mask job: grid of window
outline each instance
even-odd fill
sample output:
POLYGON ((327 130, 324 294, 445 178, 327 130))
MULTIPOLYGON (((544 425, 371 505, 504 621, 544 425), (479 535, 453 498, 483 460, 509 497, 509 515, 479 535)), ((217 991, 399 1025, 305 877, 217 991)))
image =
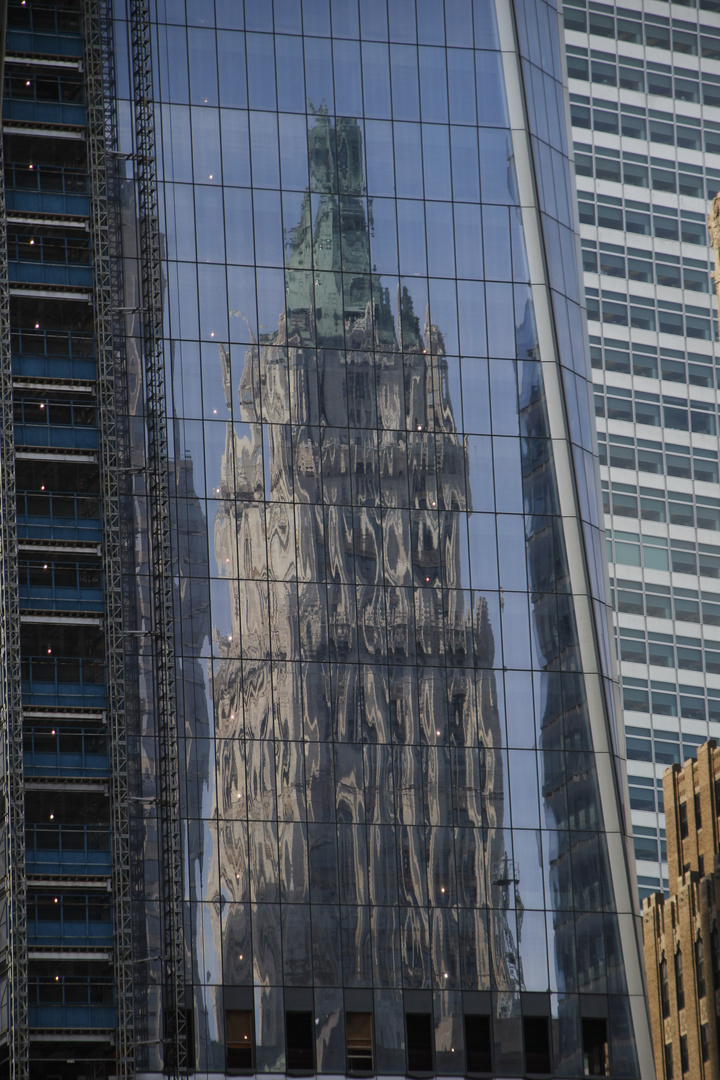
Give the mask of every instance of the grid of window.
POLYGON ((720 123, 711 120, 705 116, 701 118, 680 113, 672 114, 648 107, 641 107, 600 97, 593 98, 571 93, 571 118, 574 129, 591 129, 597 132, 623 136, 652 143, 715 154, 720 153, 720 123))
MULTIPOLYGON (((718 723, 720 719, 720 688, 706 690, 702 685, 682 684, 655 679, 649 680, 636 678, 626 675, 623 679, 623 689, 624 707, 626 711, 651 713, 657 716, 676 717, 680 715, 687 719, 703 721, 707 718, 718 723)), ((705 739, 701 735, 699 743, 696 737, 684 732, 683 737, 688 743, 696 748, 705 739)), ((673 738, 676 745, 679 746, 679 735, 669 736, 663 733, 662 739, 673 738)), ((642 760, 636 757, 632 760, 642 760)))
POLYGON ((53 6, 40 4, 26 5, 22 1, 18 4, 14 4, 9 7, 8 16, 8 28, 12 31, 31 30, 37 33, 48 33, 80 36, 81 31, 81 20, 75 4, 71 2, 65 3, 61 0, 53 6))
MULTIPOLYGON (((680 763, 696 755, 697 748, 704 741, 703 737, 682 732, 682 747, 680 735, 677 731, 665 730, 657 727, 653 729, 639 727, 635 724, 627 723, 626 730, 627 753, 630 760, 650 762, 654 761, 663 766, 680 763)), ((660 829, 660 837, 664 839, 666 830, 660 829)), ((655 829, 653 835, 658 834, 655 829)))
MULTIPOLYGON (((223 982, 375 986, 382 996, 383 987, 434 988, 443 1015, 454 1015, 457 990, 496 987, 498 975, 482 968, 478 950, 496 934, 493 899, 481 938, 475 928, 481 894, 469 887, 458 860, 478 860, 478 827, 496 830, 484 859, 504 861, 497 844, 499 821, 476 784, 480 769, 506 770, 516 792, 511 805, 514 879, 529 879, 527 844, 533 843, 536 797, 520 796, 553 766, 544 749, 547 709, 525 730, 514 702, 532 700, 532 669, 546 667, 545 649, 559 650, 573 667, 572 613, 567 606, 562 536, 553 532, 554 492, 537 359, 502 359, 534 354, 529 291, 517 292, 517 333, 504 343, 492 326, 492 359, 477 334, 467 339, 470 355, 454 360, 445 351, 453 338, 430 286, 430 322, 417 317, 427 306, 427 284, 407 279, 396 318, 385 279, 368 273, 366 209, 361 197, 338 197, 317 168, 318 199, 301 199, 284 272, 286 301, 280 330, 243 349, 214 344, 176 348, 174 395, 178 444, 186 461, 205 462, 177 499, 177 520, 206 525, 214 556, 198 617, 202 563, 188 563, 194 586, 180 601, 183 667, 194 673, 193 657, 205 653, 212 666, 213 750, 194 739, 193 755, 217 762, 218 820, 191 822, 192 846, 205 861, 218 849, 227 906, 223 914, 223 982), (522 516, 525 507, 546 511, 541 531, 559 570, 542 569, 546 600, 567 612, 569 636, 542 643, 521 632, 528 619, 526 545, 538 526, 522 516), (477 486, 476 471, 495 461, 496 492, 477 486), (343 275, 326 267, 339 239, 343 275), (500 659, 516 676, 501 690, 500 659), (315 324, 304 289, 315 282, 315 324), (459 413, 462 401, 473 401, 472 413, 459 413), (467 451, 457 437, 463 426, 468 434, 467 451), (527 432, 522 456, 517 435, 527 432), (487 417, 476 405, 490 401, 487 417)), ((526 930, 517 951, 526 989, 547 986, 544 888, 525 899, 524 925, 534 924, 531 956, 526 930)), ((354 121, 310 120, 308 150, 311 160, 329 143, 362 147, 354 121)), ((507 209, 482 208, 487 220, 520 251, 523 237, 507 209)), ((584 716, 581 685, 559 677, 566 696, 584 716)), ((593 795, 575 824, 599 826, 593 795)), ((495 303, 513 302, 512 286, 498 285, 495 303)), ((281 1051, 267 1044, 256 1047, 259 1062, 281 1051)), ((178 537, 181 553, 191 542, 186 525, 178 537)), ((281 997, 267 994, 267 1009, 281 1007, 281 997)), ((288 1027, 288 1055, 300 1036, 288 1027)), ((323 1048, 325 1070, 336 1050, 323 1048)), ((530 575, 542 572, 530 556, 530 575)))
POLYGON ((582 81, 617 87, 688 102, 701 103, 706 106, 720 106, 720 76, 695 70, 655 63, 649 61, 645 63, 636 57, 603 52, 567 44, 568 76, 582 81))
POLYGON ((622 421, 644 427, 661 428, 665 431, 691 432, 703 435, 715 435, 717 431, 717 404, 711 401, 695 400, 668 394, 660 394, 642 390, 634 386, 628 388, 611 384, 604 387, 596 382, 594 387, 595 407, 596 416, 612 421, 622 421))
POLYGON ((720 642, 709 638, 703 642, 699 639, 679 634, 675 636, 650 631, 647 635, 630 627, 622 625, 618 628, 620 648, 620 659, 628 662, 646 664, 662 667, 677 667, 682 670, 720 674, 720 642))
MULTIPOLYGON (((564 7, 565 26, 567 30, 585 32, 592 36, 603 37, 664 50, 671 50, 674 54, 698 56, 708 59, 720 59, 720 48, 715 34, 702 32, 707 28, 701 20, 699 39, 697 22, 669 18, 648 12, 593 3, 589 6, 582 0, 566 0, 564 7)), ((698 7, 703 11, 715 12, 720 10, 717 0, 700 0, 698 7)), ((685 6, 697 6, 693 3, 685 6)))
POLYGON ((676 193, 702 199, 712 199, 720 188, 720 173, 708 165, 695 164, 685 160, 677 161, 673 158, 654 157, 600 144, 593 146, 577 140, 574 144, 575 171, 577 176, 617 182, 632 187, 638 187, 668 193, 676 193))
MULTIPOLYGON (((599 438, 601 465, 672 477, 679 477, 706 483, 718 484, 718 451, 701 447, 649 440, 614 434, 602 434, 599 438)), ((690 370, 692 379, 692 364, 690 370)))
MULTIPOLYGON (((651 582, 630 581, 617 579, 617 603, 619 613, 645 614, 654 618, 670 618, 674 617, 676 621, 700 623, 702 615, 702 626, 720 626, 720 594, 712 592, 682 589, 678 586, 662 585, 651 582)), ((615 583, 611 581, 611 590, 615 583)))
POLYGON ((608 289, 598 290, 588 286, 586 292, 588 317, 610 325, 623 326, 678 335, 687 338, 712 340, 713 321, 710 308, 700 308, 692 304, 683 304, 658 298, 635 295, 608 289))
MULTIPOLYGON (((614 482, 611 488, 604 484, 604 497, 605 511, 609 514, 646 520, 714 531, 720 530, 719 511, 715 499, 696 496, 694 500, 691 493, 647 487, 638 488, 634 485, 614 482)), ((682 567, 682 556, 678 555, 679 565, 673 565, 673 569, 682 572, 697 573, 693 555, 689 556, 689 561, 682 567)), ((711 558, 705 561, 704 572, 709 576, 718 577, 718 570, 711 558)), ((685 543, 678 549, 694 551, 694 544, 685 543)), ((671 545, 676 541, 672 538, 671 545)))
POLYGON ((8 257, 13 260, 46 262, 68 264, 90 264, 90 240, 83 225, 76 229, 67 230, 45 226, 41 228, 37 225, 16 225, 8 230, 8 257))
POLYGON ((47 105, 53 103, 66 103, 79 104, 84 101, 84 89, 82 76, 64 70, 56 74, 43 68, 39 73, 34 66, 21 64, 17 61, 8 63, 5 69, 4 96, 13 101, 39 102, 47 105))
MULTIPOLYGON (((581 223, 638 235, 653 236, 662 240, 676 240, 705 246, 707 231, 706 222, 702 214, 656 204, 650 210, 647 203, 605 195, 596 195, 580 190, 578 194, 579 213, 581 223)), ((642 276, 636 278, 629 273, 630 279, 643 280, 642 276)), ((634 264, 628 264, 629 271, 635 269, 634 264)), ((633 253, 633 258, 639 257, 633 253)))
MULTIPOLYGON (((607 549, 609 559, 620 567, 642 567, 647 570, 668 571, 702 577, 718 577, 718 548, 710 545, 698 545, 693 541, 687 541, 648 534, 641 535, 614 527, 609 531, 607 549)), ((682 621, 698 622, 700 608, 697 589, 683 589, 676 585, 674 589, 675 600, 674 605, 675 617, 682 621), (683 596, 691 598, 681 600, 683 596)), ((703 604, 703 621, 714 626, 718 621, 712 612, 713 604, 703 604)), ((660 586, 653 583, 648 585, 650 597, 660 586)), ((650 504, 654 501, 641 495, 641 499, 650 504)), ((621 492, 616 498, 625 498, 621 492)), ((654 608, 658 608, 657 602, 653 601, 654 608)))
MULTIPOLYGON (((157 21, 153 28, 157 62, 160 197, 168 300, 166 331, 174 462, 173 512, 185 834, 194 1008, 228 1038, 226 1060, 264 1072, 292 1069, 337 1073, 371 1063, 377 1073, 463 1072, 465 1031, 470 1058, 509 1075, 537 1067, 579 1071, 581 1016, 576 991, 553 1019, 559 1060, 551 1061, 550 1010, 532 999, 560 984, 614 996, 607 1025, 587 1026, 587 1055, 638 1076, 622 962, 620 923, 607 853, 536 326, 507 97, 493 5, 425 2, 236 5, 217 1, 214 26, 157 21), (486 993, 490 1023, 463 1025, 463 991, 486 993), (512 1016, 502 1003, 517 990, 512 1016)), ((587 391, 555 8, 540 2, 514 10, 525 65, 539 192, 553 258, 553 311, 571 409, 586 527, 597 538, 587 391)), ((221 1069, 220 1049, 210 1037, 198 1039, 198 1068, 221 1069)))
MULTIPOLYGON (((606 277, 627 278, 632 281, 659 285, 665 288, 685 289, 696 293, 710 293, 710 278, 706 261, 688 256, 683 248, 681 254, 676 255, 663 251, 653 252, 649 250, 613 244, 593 239, 582 239, 583 269, 588 273, 598 273, 606 277)), ((685 354, 677 353, 679 359, 685 354)), ((688 336, 702 336, 697 334, 688 336)))

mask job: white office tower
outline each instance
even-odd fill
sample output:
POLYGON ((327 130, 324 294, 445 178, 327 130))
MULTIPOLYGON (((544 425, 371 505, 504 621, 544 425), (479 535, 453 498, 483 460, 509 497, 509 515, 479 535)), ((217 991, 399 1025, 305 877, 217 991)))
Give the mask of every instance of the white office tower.
POLYGON ((615 595, 620 668, 624 699, 632 818, 641 897, 667 885, 661 775, 668 764, 693 756, 699 744, 720 734, 720 493, 718 470, 716 345, 717 327, 707 214, 720 184, 720 5, 709 0, 683 5, 649 1, 625 7, 571 0, 564 8, 574 150, 611 577, 615 595))

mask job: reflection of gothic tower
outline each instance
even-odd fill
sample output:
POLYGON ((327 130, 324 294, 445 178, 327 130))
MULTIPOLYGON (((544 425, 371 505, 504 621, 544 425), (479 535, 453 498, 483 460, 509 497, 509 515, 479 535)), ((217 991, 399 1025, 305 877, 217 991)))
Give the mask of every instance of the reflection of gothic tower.
MULTIPOLYGON (((243 817, 265 802, 264 819, 279 822, 255 841, 266 850, 249 856, 267 877, 264 888, 277 889, 278 862, 269 849, 279 842, 281 867, 293 878, 314 857, 312 832, 292 831, 292 858, 282 859, 290 831, 280 822, 314 817, 313 799, 337 801, 338 820, 347 823, 338 854, 340 879, 369 883, 370 895, 381 903, 389 867, 397 862, 404 968, 411 985, 429 985, 431 963, 448 967, 446 936, 457 932, 443 910, 433 915, 455 876, 448 840, 454 823, 447 796, 455 783, 462 880, 456 886, 478 911, 463 925, 463 946, 472 956, 467 968, 505 992, 520 988, 520 964, 506 910, 516 902, 504 882, 510 862, 506 849, 500 724, 493 667, 495 648, 487 601, 462 590, 460 538, 470 501, 466 481, 466 452, 454 418, 443 338, 427 312, 422 329, 407 288, 400 294, 397 325, 385 289, 370 269, 359 129, 354 121, 330 122, 321 114, 310 132, 311 187, 288 245, 287 308, 272 339, 248 348, 238 390, 239 423, 227 422, 215 527, 216 572, 229 580, 231 619, 224 636, 215 631, 215 723, 238 762, 220 814, 243 817), (349 775, 341 786, 336 752, 336 793, 322 743, 331 738, 358 752, 363 741, 372 785, 395 784, 395 806, 388 828, 371 828, 368 854, 360 828, 365 812, 362 788, 349 775), (240 790, 243 754, 248 797, 240 790)), ((237 880, 243 856, 233 829, 220 839, 222 877, 237 880)), ((371 925, 372 952, 381 957, 391 944, 379 919, 371 925)), ((222 347, 219 355, 227 394, 230 366, 222 347)))
MULTIPOLYGON (((326 1020, 318 1016, 316 1053, 335 1068, 342 985, 368 993, 381 1045, 397 1045, 391 1012, 377 1011, 378 992, 432 990, 437 1047, 445 1041, 449 1069, 456 1040, 460 991, 491 991, 491 1013, 505 1031, 518 1030, 526 994, 556 986, 564 996, 556 1008, 562 1032, 576 1031, 581 1009, 576 991, 625 993, 531 295, 523 296, 515 318, 515 358, 483 360, 449 355, 433 304, 410 277, 388 284, 371 262, 372 200, 366 200, 362 168, 363 149, 357 122, 315 115, 308 133, 310 187, 297 198, 297 224, 285 233, 285 304, 274 332, 251 340, 239 365, 221 344, 213 381, 217 406, 228 418, 204 423, 204 450, 211 535, 210 589, 194 576, 204 557, 199 550, 180 568, 188 787, 202 818, 217 813, 217 842, 212 827, 197 833, 188 873, 209 916, 193 925, 195 979, 210 984, 221 969, 227 1009, 253 1009, 258 1072, 283 1069, 285 1008, 291 988, 335 996, 326 1020), (487 400, 460 400, 459 380, 487 366, 501 380, 493 409, 509 406, 517 426, 513 439, 496 439, 492 429, 461 422, 460 406, 486 408, 487 400), (493 453, 514 455, 514 509, 499 515, 496 485, 503 472, 476 471, 478 439, 464 432, 491 430, 493 453), (497 540, 503 519, 515 532, 517 567, 500 588, 471 591, 470 582, 507 559, 497 540), (528 657, 517 660, 509 632, 527 633, 528 657), (526 679, 522 703, 506 707, 513 681, 526 679), (485 528, 469 569, 468 533, 485 528), (214 709, 214 740, 204 737, 214 709)), ((206 525, 189 497, 186 550, 205 542, 206 525)), ((577 1065, 578 1041, 565 1039, 557 1054, 571 1074, 577 1065)), ((213 1009, 199 1009, 212 1043, 213 1009)), ((192 486, 189 470, 178 474, 178 485, 192 486)))

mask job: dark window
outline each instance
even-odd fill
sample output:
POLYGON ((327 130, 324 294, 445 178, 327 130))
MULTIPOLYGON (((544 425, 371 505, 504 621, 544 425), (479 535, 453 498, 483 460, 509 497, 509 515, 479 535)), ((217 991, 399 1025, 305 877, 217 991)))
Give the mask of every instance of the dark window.
POLYGON ((706 991, 704 969, 704 951, 702 937, 698 937, 694 945, 695 953, 696 979, 697 987, 697 995, 699 999, 704 998, 706 991))
POLYGON ((252 1070, 253 1066, 252 1037, 252 1012, 248 1010, 227 1010, 225 1014, 226 1034, 226 1061, 228 1070, 252 1070))
POLYGON ((346 1018, 347 1066, 348 1073, 371 1073, 373 1069, 372 1028, 372 1013, 347 1012, 346 1018))
POLYGON ((684 982, 682 962, 682 954, 679 948, 675 955, 675 970, 676 992, 677 1006, 678 1010, 683 1009, 685 1004, 684 991, 684 982))
POLYGON ((583 1055, 584 1075, 589 1077, 608 1076, 608 1056, 607 1023, 605 1019, 599 1018, 585 1018, 582 1022, 583 1044, 583 1055))
POLYGON ((688 837, 688 830, 687 807, 686 803, 679 803, 679 812, 680 834, 681 838, 684 839, 688 837))
POLYGON ((286 1017, 287 1071, 311 1072, 314 1070, 314 1036, 312 1012, 288 1011, 286 1017))
POLYGON ((664 1048, 665 1066, 665 1080, 673 1080, 673 1063, 672 1044, 665 1044, 664 1048))
POLYGON ((466 1066, 468 1073, 484 1073, 492 1071, 492 1051, 490 1017, 481 1015, 465 1015, 465 1024, 466 1066))
POLYGON ((711 957, 713 977, 713 986, 716 991, 720 986, 720 935, 715 924, 712 929, 710 941, 711 945, 711 957))
POLYGON ((407 1068, 409 1073, 433 1073, 433 1051, 432 1018, 430 1013, 406 1013, 407 1053, 407 1068))
POLYGON ((526 1072, 534 1074, 538 1073, 543 1074, 550 1073, 550 1057, 549 1026, 547 1017, 525 1017, 523 1023, 524 1035, 526 1072))
POLYGON ((702 828, 702 819, 700 803, 700 796, 696 793, 694 796, 695 823, 696 829, 702 828))
POLYGON ((683 1074, 687 1073, 689 1069, 689 1064, 687 1040, 687 1035, 680 1035, 680 1046, 681 1070, 683 1074))
POLYGON ((664 957, 659 966, 659 976, 661 1000, 662 1012, 662 1016, 666 1019, 669 1015, 669 999, 668 982, 667 963, 664 957))
POLYGON ((703 1062, 707 1062, 709 1059, 709 1028, 707 1023, 705 1023, 700 1025, 701 1049, 701 1053, 703 1062))

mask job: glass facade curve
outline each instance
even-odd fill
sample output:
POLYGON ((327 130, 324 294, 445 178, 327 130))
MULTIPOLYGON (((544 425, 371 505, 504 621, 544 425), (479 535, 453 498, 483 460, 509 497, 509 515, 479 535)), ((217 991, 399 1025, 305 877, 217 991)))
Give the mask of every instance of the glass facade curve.
MULTIPOLYGON (((153 3, 151 33, 163 294, 184 920, 183 1008, 189 1064, 201 1072, 413 1073, 640 1077, 652 1070, 624 820, 622 767, 615 714, 564 107, 557 11, 544 3, 377 0, 263 4, 153 3)), ((156 945, 163 918, 153 679, 140 646, 136 670, 135 903, 138 1068, 160 1074, 169 1021, 156 945)), ((136 148, 128 26, 120 3, 115 17, 119 151, 136 148)), ((137 478, 134 503, 138 627, 150 609, 150 490, 137 478)), ((148 395, 130 396, 133 466, 141 471, 148 395)))

